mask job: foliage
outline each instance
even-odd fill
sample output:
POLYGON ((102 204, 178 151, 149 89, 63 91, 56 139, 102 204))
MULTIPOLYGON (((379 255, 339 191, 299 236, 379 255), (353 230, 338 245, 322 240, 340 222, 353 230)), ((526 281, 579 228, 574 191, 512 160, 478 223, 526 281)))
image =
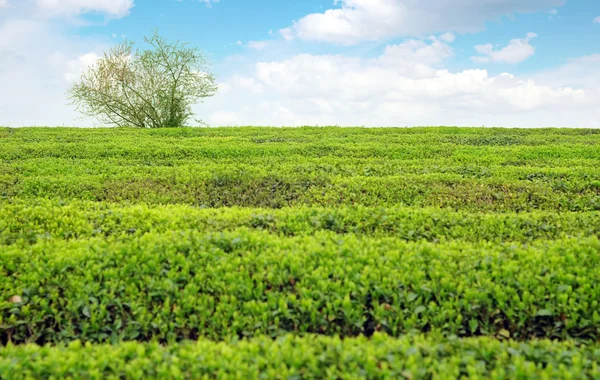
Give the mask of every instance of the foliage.
POLYGON ((443 128, 387 129, 338 128, 108 129, 26 129, 0 129, 0 345, 0 378, 72 377, 77 378, 200 378, 205 377, 268 378, 460 378, 583 378, 597 375, 600 289, 600 135, 596 130, 443 128))
POLYGON ((480 213, 433 208, 344 206, 340 207, 328 207, 308 206, 278 209, 254 208, 200 208, 188 205, 150 205, 137 203, 132 205, 113 203, 82 201, 65 202, 52 200, 37 199, 35 200, 15 200, 0 205, 0 244, 26 245, 44 241, 81 239, 93 237, 110 237, 141 236, 150 232, 163 233, 170 231, 189 230, 218 232, 235 230, 242 227, 283 236, 312 235, 320 231, 330 231, 340 234, 352 234, 375 237, 392 237, 405 241, 422 241, 439 242, 456 240, 472 242, 503 242, 508 241, 524 243, 540 239, 556 239, 566 237, 600 236, 600 212, 561 213, 537 211, 525 213, 503 212, 480 213))
POLYGON ((597 238, 571 239, 535 242, 528 245, 454 242, 444 243, 405 243, 393 238, 371 238, 320 232, 313 236, 285 238, 242 229, 233 232, 203 233, 182 230, 160 234, 150 232, 140 237, 92 238, 68 242, 53 240, 25 247, 8 246, 0 255, 2 277, 0 294, 22 296, 20 304, 0 301, 2 341, 45 343, 79 339, 92 342, 157 339, 166 342, 203 337, 217 339, 265 334, 276 336, 291 332, 352 336, 383 331, 395 336, 407 333, 435 330, 460 336, 505 334, 516 339, 539 337, 597 339, 599 335, 600 274, 596 269, 600 263, 600 243, 597 238))
POLYGON ((80 80, 71 87, 69 97, 80 112, 87 116, 98 118, 101 122, 118 126, 130 126, 144 128, 183 127, 193 114, 191 106, 206 97, 212 96, 216 92, 215 77, 209 72, 206 59, 198 50, 180 42, 170 43, 155 31, 152 36, 143 38, 150 48, 146 50, 135 49, 133 42, 125 41, 112 48, 82 75, 80 80))
POLYGON ((597 377, 600 349, 597 345, 578 347, 568 342, 534 341, 530 343, 502 342, 488 338, 448 340, 442 338, 417 336, 394 339, 378 334, 373 339, 358 338, 342 340, 336 337, 310 336, 300 338, 289 335, 273 341, 268 338, 259 338, 248 341, 218 343, 202 340, 195 343, 188 342, 165 347, 155 343, 123 343, 116 345, 91 345, 74 342, 67 346, 50 347, 28 346, 10 346, 0 350, 0 377, 5 379, 38 378, 82 378, 93 379, 116 378, 172 379, 197 378, 267 378, 281 379, 324 378, 332 379, 353 378, 455 379, 464 377, 486 379, 522 379, 529 378, 552 379, 576 379, 597 377))
POLYGON ((335 207, 359 204, 371 207, 401 205, 420 207, 440 207, 472 211, 600 211, 600 172, 596 169, 600 156, 600 135, 583 134, 580 130, 517 130, 503 131, 476 129, 421 129, 410 130, 310 128, 290 129, 187 129, 125 130, 69 130, 29 129, 16 131, 8 138, 0 140, 0 198, 51 198, 67 200, 79 199, 104 202, 144 202, 154 204, 189 204, 207 207, 233 206, 278 208, 311 205, 335 207), (509 139, 512 145, 495 145, 509 139))

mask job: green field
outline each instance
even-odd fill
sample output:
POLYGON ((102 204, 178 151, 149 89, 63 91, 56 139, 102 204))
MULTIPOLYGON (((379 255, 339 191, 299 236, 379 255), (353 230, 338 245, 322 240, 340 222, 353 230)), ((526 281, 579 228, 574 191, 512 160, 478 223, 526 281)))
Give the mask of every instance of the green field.
POLYGON ((359 128, 243 128, 193 128, 157 130, 36 128, 0 129, 0 378, 215 378, 459 378, 600 378, 600 130, 452 128, 369 129, 359 128))

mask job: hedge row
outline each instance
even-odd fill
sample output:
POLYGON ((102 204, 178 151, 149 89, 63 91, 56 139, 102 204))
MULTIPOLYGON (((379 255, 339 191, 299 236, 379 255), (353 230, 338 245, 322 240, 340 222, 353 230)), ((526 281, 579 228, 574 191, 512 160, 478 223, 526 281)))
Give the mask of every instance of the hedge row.
POLYGON ((6 200, 17 198, 50 198, 66 200, 83 200, 113 202, 142 202, 156 204, 188 204, 209 207, 260 207, 275 208, 314 205, 333 207, 353 205, 377 206, 383 204, 422 207, 439 207, 475 211, 512 211, 516 212, 540 210, 553 211, 600 211, 600 186, 595 182, 587 182, 585 189, 553 186, 548 184, 522 181, 495 181, 468 179, 446 179, 439 175, 424 176, 420 178, 394 177, 363 177, 347 178, 340 175, 330 179, 316 172, 309 176, 282 173, 256 177, 236 174, 228 175, 213 174, 205 179, 192 172, 183 178, 170 174, 165 176, 135 175, 123 177, 105 176, 80 176, 36 177, 0 176, 0 195, 6 200))
POLYGON ((440 128, 406 129, 306 128, 294 129, 264 128, 208 129, 186 129, 162 131, 133 131, 125 129, 99 130, 26 128, 17 130, 8 130, 0 140, 5 149, 0 150, 1 160, 62 157, 67 158, 146 158, 152 160, 163 158, 234 158, 254 156, 266 156, 277 157, 299 155, 304 157, 341 156, 368 158, 378 157, 418 159, 454 157, 473 161, 495 155, 495 160, 518 159, 523 160, 576 158, 581 159, 599 159, 600 134, 592 130, 580 130, 574 131, 556 130, 520 131, 508 130, 440 128))
POLYGON ((563 237, 577 237, 600 236, 600 212, 568 213, 539 212, 525 213, 472 213, 430 208, 374 207, 342 207, 338 208, 306 207, 279 209, 252 209, 236 208, 202 209, 185 205, 158 206, 113 204, 94 202, 71 202, 65 205, 59 202, 39 199, 32 201, 18 201, 0 204, 0 244, 33 244, 42 240, 139 235, 179 230, 220 231, 244 227, 288 236, 313 234, 324 229, 342 234, 349 233, 372 236, 392 236, 402 240, 413 241, 427 240, 432 242, 453 240, 474 241, 512 241, 525 242, 540 239, 555 239, 563 237))
POLYGON ((446 339, 420 336, 395 339, 378 334, 369 340, 364 337, 344 340, 333 337, 313 336, 299 337, 287 336, 274 340, 264 338, 228 343, 217 343, 209 341, 188 342, 165 347, 155 343, 123 343, 116 345, 93 345, 74 342, 67 346, 43 347, 33 345, 0 347, 0 379, 45 378, 123 379, 128 378, 144 379, 225 378, 248 379, 301 379, 312 378, 345 379, 381 378, 400 379, 454 379, 467 377, 473 379, 572 379, 597 378, 599 371, 600 349, 597 345, 577 347, 568 342, 533 341, 529 343, 501 342, 492 338, 464 339, 446 339))
POLYGON ((479 129, 345 129, 335 128, 265 129, 247 128, 243 129, 184 129, 176 131, 132 131, 124 129, 83 130, 7 129, 0 138, 0 199, 27 198, 79 199, 110 202, 139 201, 151 203, 188 204, 212 207, 230 206, 275 208, 308 205, 334 206, 359 204, 368 206, 391 205, 431 206, 470 210, 517 211, 545 210, 552 211, 600 211, 600 176, 596 167, 600 156, 600 135, 588 130, 568 131, 522 131, 479 129))
POLYGON ((50 241, 26 247, 8 246, 0 252, 0 339, 4 342, 58 342, 78 339, 95 342, 156 339, 165 342, 202 337, 217 339, 261 335, 279 336, 290 332, 348 336, 384 331, 394 336, 410 332, 438 331, 459 336, 494 335, 522 339, 534 337, 598 339, 600 330, 599 302, 600 298, 600 242, 597 238, 569 239, 521 245, 453 242, 442 244, 401 242, 393 238, 363 238, 326 232, 304 237, 277 237, 264 232, 243 230, 205 235, 194 231, 70 241, 50 241))
MULTIPOLYGON (((243 175, 259 177, 274 173, 284 173, 292 175, 337 177, 376 177, 399 176, 410 178, 433 176, 446 180, 474 179, 481 180, 494 180, 498 182, 513 181, 522 181, 526 183, 544 183, 555 187, 564 186, 573 189, 585 189, 586 185, 600 180, 600 175, 592 171, 597 160, 549 158, 541 160, 533 160, 498 162, 487 162, 488 157, 484 156, 478 160, 462 157, 455 157, 428 159, 419 158, 407 159, 396 159, 365 157, 348 157, 343 155, 328 157, 314 157, 299 155, 284 156, 285 151, 281 151, 281 157, 252 156, 235 158, 169 158, 153 157, 77 158, 73 159, 52 157, 7 159, 2 167, 0 174, 18 176, 21 180, 29 177, 84 176, 108 176, 120 178, 133 177, 137 175, 164 177, 169 174, 184 178, 191 173, 201 178, 207 178, 212 173, 217 173, 221 176, 243 175)), ((497 160, 497 156, 491 155, 488 159, 497 160)))

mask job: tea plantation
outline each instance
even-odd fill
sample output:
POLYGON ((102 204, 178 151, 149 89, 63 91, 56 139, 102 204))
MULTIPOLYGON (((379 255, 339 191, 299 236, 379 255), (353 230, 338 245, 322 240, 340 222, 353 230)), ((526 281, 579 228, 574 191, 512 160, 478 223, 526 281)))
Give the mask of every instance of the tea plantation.
POLYGON ((370 129, 360 128, 243 128, 138 129, 0 128, 0 378, 240 378, 377 378, 404 379, 507 378, 571 379, 600 378, 600 130, 453 128, 370 129))

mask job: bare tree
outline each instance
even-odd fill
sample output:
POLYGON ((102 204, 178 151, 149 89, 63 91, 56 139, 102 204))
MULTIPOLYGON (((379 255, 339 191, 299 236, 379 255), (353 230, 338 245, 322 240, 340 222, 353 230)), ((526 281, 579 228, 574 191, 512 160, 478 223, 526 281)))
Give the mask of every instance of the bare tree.
POLYGON ((207 61, 198 49, 189 47, 182 42, 169 43, 155 31, 151 37, 145 37, 144 41, 151 46, 146 50, 135 49, 133 42, 126 41, 113 47, 91 66, 69 90, 69 99, 83 115, 94 117, 104 123, 120 126, 130 126, 146 128, 181 127, 194 115, 190 106, 216 93, 215 77, 209 72, 207 61))

